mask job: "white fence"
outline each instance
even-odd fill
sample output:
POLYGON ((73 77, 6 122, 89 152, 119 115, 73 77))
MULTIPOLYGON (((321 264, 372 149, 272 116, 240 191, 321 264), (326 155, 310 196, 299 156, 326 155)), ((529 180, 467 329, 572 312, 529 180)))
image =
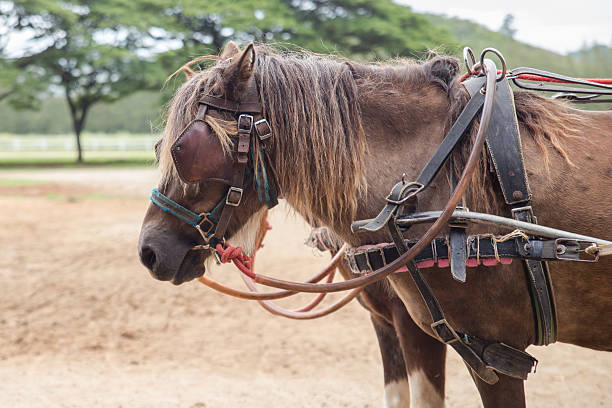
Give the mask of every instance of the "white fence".
MULTIPOLYGON (((73 151, 77 148, 74 135, 0 135, 0 151, 73 151)), ((151 150, 159 137, 152 135, 143 135, 121 134, 116 135, 98 134, 84 134, 81 138, 81 143, 83 150, 90 151, 112 151, 151 150)))

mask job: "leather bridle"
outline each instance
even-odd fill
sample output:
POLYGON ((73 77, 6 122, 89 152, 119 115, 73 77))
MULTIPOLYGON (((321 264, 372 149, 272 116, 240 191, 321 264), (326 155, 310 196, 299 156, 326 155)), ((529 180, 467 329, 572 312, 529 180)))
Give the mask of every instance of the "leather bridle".
MULTIPOLYGON (((151 199, 152 203, 195 228, 205 242, 195 248, 213 251, 218 243, 224 244, 226 231, 235 209, 241 204, 245 188, 257 178, 255 164, 255 144, 253 140, 257 136, 263 159, 262 167, 268 165, 266 149, 269 149, 268 142, 272 135, 270 125, 263 116, 262 106, 259 101, 255 81, 251 79, 242 99, 238 102, 229 100, 213 95, 205 95, 200 99, 197 114, 194 120, 189 123, 171 147, 171 153, 179 176, 185 183, 197 183, 208 179, 225 181, 229 186, 225 195, 209 212, 195 213, 172 200, 156 189, 152 190, 151 199), (203 178, 189 161, 194 153, 191 144, 197 143, 205 131, 207 111, 211 108, 231 113, 236 117, 238 137, 230 169, 225 169, 224 173, 231 175, 229 180, 219 177, 211 177, 203 178)), ((258 198, 270 208, 278 204, 275 183, 268 176, 269 172, 263 171, 263 197, 258 193, 258 198)))

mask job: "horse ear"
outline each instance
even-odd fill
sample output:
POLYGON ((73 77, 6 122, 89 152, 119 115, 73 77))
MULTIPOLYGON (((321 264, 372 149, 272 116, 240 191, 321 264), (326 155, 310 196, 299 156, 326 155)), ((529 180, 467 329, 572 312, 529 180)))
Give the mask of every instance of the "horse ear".
POLYGON ((224 79, 225 89, 229 98, 234 99, 239 99, 240 94, 245 88, 253 72, 256 59, 255 51, 253 43, 250 43, 238 58, 233 59, 229 66, 224 71, 224 79))
POLYGON ((240 50, 236 43, 232 41, 229 41, 225 46, 220 56, 221 61, 222 60, 226 60, 232 57, 233 57, 240 52, 240 50))
POLYGON ((426 63, 425 63, 424 67, 435 77, 440 79, 446 86, 450 86, 451 81, 459 74, 460 70, 460 66, 458 60, 455 58, 447 56, 439 56, 441 57, 436 57, 426 63))

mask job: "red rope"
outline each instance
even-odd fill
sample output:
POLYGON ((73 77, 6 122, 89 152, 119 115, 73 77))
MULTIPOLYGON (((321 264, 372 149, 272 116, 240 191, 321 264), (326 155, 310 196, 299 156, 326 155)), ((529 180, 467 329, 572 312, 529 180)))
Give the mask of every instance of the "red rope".
MULTIPOLYGON (((549 82, 560 83, 572 83, 567 81, 535 75, 527 74, 521 74, 517 76, 517 79, 529 81, 549 82)), ((578 79, 591 82, 602 84, 612 84, 612 79, 608 78, 576 78, 578 79)), ((463 82, 470 77, 470 73, 466 72, 460 77, 459 82, 463 82)), ((500 74, 502 70, 498 70, 498 74, 500 74)))
POLYGON ((243 273, 253 279, 257 278, 255 274, 251 269, 251 257, 243 253, 242 247, 234 247, 227 244, 225 248, 220 242, 216 247, 216 251, 220 256, 222 264, 223 263, 233 262, 236 267, 243 273))
POLYGON ((241 247, 234 247, 230 245, 223 246, 220 242, 216 246, 216 250, 220 257, 221 262, 224 263, 233 262, 236 267, 243 273, 252 279, 256 279, 256 275, 252 270, 253 260, 257 252, 263 245, 263 240, 267 231, 272 229, 272 227, 265 219, 264 221, 266 224, 265 228, 262 227, 256 240, 256 248, 252 257, 247 256, 243 251, 241 247))

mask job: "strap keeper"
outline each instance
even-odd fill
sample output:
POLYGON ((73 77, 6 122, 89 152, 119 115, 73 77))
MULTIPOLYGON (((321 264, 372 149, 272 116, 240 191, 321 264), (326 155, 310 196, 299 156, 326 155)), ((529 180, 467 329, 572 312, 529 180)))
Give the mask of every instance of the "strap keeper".
POLYGON ((444 344, 450 344, 456 341, 462 341, 457 333, 448 323, 446 319, 441 319, 431 324, 431 327, 440 339, 444 344))
POLYGON ((226 197, 225 204, 231 206, 235 207, 239 205, 241 201, 243 193, 243 189, 238 187, 232 186, 231 186, 228 192, 226 197))
POLYGON ((260 141, 264 141, 268 139, 272 136, 271 131, 270 125, 269 124, 265 118, 255 121, 254 125, 255 129, 260 141))

